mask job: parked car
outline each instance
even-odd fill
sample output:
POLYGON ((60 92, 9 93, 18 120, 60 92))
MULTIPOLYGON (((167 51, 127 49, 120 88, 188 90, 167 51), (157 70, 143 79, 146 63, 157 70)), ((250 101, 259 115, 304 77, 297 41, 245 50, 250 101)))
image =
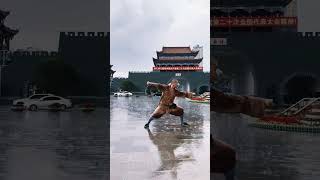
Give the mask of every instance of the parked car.
POLYGON ((157 92, 152 95, 154 96, 162 96, 162 92, 157 92))
POLYGON ((55 96, 52 94, 35 94, 33 95, 32 95, 27 98, 20 99, 14 100, 12 105, 14 106, 21 105, 25 105, 26 103, 30 104, 31 102, 39 100, 41 98, 48 96, 55 96))
POLYGON ((72 107, 72 103, 71 100, 63 98, 63 97, 53 95, 49 95, 33 101, 28 101, 25 103, 25 107, 30 110, 33 111, 35 111, 39 109, 50 109, 50 107, 54 104, 59 104, 61 110, 66 110, 64 109, 70 108, 72 107))
POLYGON ((125 91, 120 91, 115 93, 114 92, 114 97, 129 97, 133 95, 131 92, 125 91))

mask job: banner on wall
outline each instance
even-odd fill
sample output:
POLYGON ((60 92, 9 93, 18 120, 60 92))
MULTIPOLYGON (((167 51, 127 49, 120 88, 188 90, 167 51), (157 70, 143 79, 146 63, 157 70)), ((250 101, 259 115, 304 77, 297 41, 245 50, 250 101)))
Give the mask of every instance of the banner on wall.
POLYGON ((211 38, 211 45, 218 46, 226 46, 227 44, 227 38, 211 38))
POLYGON ((296 27, 298 23, 297 17, 214 17, 211 21, 211 26, 216 27, 278 27, 276 26, 285 27, 296 27))
POLYGON ((203 70, 203 67, 196 67, 188 66, 186 67, 153 67, 153 70, 156 71, 162 70, 171 71, 191 71, 189 70, 193 71, 196 71, 203 70))

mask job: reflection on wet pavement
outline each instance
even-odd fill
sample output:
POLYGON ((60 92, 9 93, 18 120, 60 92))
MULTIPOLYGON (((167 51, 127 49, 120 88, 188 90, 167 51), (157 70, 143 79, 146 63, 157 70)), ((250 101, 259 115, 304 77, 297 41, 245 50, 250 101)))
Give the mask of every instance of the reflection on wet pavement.
POLYGON ((159 101, 159 97, 152 97, 139 96, 141 97, 121 98, 111 98, 111 121, 110 126, 111 150, 111 180, 148 180, 152 179, 163 180, 170 180, 181 179, 185 180, 206 179, 210 179, 210 167, 209 154, 210 150, 209 141, 210 128, 209 121, 209 106, 205 104, 192 104, 182 99, 178 99, 177 104, 185 109, 185 120, 191 125, 188 127, 180 128, 180 121, 178 117, 166 115, 160 119, 152 121, 149 130, 142 128, 159 101))
POLYGON ((320 179, 320 136, 317 134, 307 134, 292 132, 275 131, 249 127, 247 121, 252 118, 248 116, 240 114, 231 114, 211 113, 211 126, 214 136, 222 140, 235 147, 237 154, 237 167, 236 172, 238 180, 245 179, 259 179, 263 180, 276 179, 305 180, 316 180, 320 179))
POLYGON ((2 107, 0 109, 0 175, 1 179, 16 180, 26 179, 39 180, 68 180, 72 179, 83 180, 90 180, 105 179, 109 175, 106 171, 108 163, 107 154, 109 150, 107 141, 106 110, 102 108, 90 113, 85 113, 75 110, 76 109, 66 112, 50 112, 46 111, 30 112, 12 112, 9 107, 2 107))

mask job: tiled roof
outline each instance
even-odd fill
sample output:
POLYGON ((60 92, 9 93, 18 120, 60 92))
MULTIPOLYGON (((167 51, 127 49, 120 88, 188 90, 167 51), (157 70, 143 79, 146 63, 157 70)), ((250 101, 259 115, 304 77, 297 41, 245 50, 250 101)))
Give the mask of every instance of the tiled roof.
POLYGON ((160 50, 160 53, 176 53, 174 54, 183 53, 192 53, 192 51, 190 47, 163 47, 161 52, 160 50))
POLYGON ((188 63, 199 63, 204 59, 161 59, 161 60, 153 58, 154 63, 176 63, 174 62, 179 63, 185 62, 188 63))
POLYGON ((8 16, 10 12, 8 11, 6 11, 0 10, 0 20, 1 20, 7 17, 8 16))
POLYGON ((12 29, 8 27, 4 26, 6 25, 0 24, 0 32, 1 30, 2 34, 12 36, 16 35, 19 31, 14 29, 12 29))
POLYGON ((184 59, 180 58, 182 59, 159 59, 161 60, 157 59, 160 61, 193 61, 198 59, 184 59))

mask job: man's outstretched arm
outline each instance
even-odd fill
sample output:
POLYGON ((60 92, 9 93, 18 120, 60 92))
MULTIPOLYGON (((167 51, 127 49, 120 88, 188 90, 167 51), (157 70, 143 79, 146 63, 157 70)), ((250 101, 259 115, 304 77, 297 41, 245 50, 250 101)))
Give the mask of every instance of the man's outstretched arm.
POLYGON ((167 85, 158 83, 150 82, 148 80, 147 85, 149 87, 154 87, 162 91, 163 90, 164 90, 167 85))
POLYGON ((183 92, 176 90, 176 96, 178 97, 191 98, 192 98, 193 94, 190 92, 183 92))

